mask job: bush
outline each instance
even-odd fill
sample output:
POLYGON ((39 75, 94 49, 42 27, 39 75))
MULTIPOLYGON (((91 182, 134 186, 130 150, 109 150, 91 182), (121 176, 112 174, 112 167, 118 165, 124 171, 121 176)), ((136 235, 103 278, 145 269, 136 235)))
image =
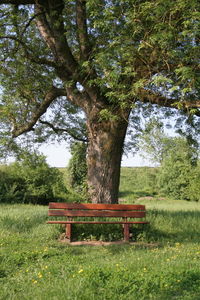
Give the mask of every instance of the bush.
POLYGON ((195 184, 195 181, 191 178, 195 178, 196 170, 196 158, 195 149, 188 145, 186 140, 179 138, 175 138, 176 143, 175 143, 173 148, 170 149, 164 158, 161 165, 160 172, 158 178, 158 184, 161 194, 177 199, 192 200, 191 193, 192 195, 192 189, 196 191, 197 185, 197 180, 195 184))
POLYGON ((49 167, 45 160, 45 157, 36 153, 24 155, 20 160, 10 165, 5 167, 0 170, 0 177, 1 181, 0 185, 1 189, 0 194, 0 202, 13 202, 34 203, 45 204, 52 200, 62 199, 66 196, 67 191, 64 185, 63 180, 62 174, 55 168, 49 167))
POLYGON ((24 181, 21 177, 19 177, 11 170, 10 166, 1 166, 0 173, 0 202, 6 202, 10 203, 15 202, 20 202, 21 199, 23 199, 24 191, 25 188, 24 181))

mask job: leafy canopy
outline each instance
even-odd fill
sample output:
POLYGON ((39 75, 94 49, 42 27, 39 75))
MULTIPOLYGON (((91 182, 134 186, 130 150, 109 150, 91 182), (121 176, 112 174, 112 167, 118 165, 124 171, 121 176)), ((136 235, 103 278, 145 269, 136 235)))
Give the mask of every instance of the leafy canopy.
MULTIPOLYGON (((153 1, 135 0, 123 0, 51 1, 17 1, 0 0, 0 15, 0 67, 1 71, 0 80, 1 92, 0 103, 1 141, 4 145, 10 136, 16 137, 33 129, 40 142, 50 137, 52 132, 64 135, 65 140, 68 135, 80 139, 86 139, 84 125, 85 119, 80 117, 80 112, 84 111, 88 117, 87 105, 91 101, 98 109, 100 119, 118 117, 119 108, 123 110, 130 108, 137 114, 138 110, 150 108, 148 104, 155 104, 162 107, 179 109, 186 113, 190 113, 190 124, 198 129, 199 121, 191 116, 200 116, 199 88, 200 84, 199 53, 200 29, 200 4, 198 0, 157 0, 153 1), (99 99, 97 105, 94 99, 99 99)), ((133 123, 138 127, 138 118, 133 123)))

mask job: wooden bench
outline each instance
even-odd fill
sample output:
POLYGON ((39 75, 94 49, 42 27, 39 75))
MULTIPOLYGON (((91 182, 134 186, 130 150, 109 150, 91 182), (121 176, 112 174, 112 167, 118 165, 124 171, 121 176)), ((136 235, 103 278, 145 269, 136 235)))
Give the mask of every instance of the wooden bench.
POLYGON ((139 221, 134 219, 145 218, 146 214, 145 207, 144 205, 115 204, 96 204, 80 203, 82 204, 74 203, 56 203, 50 202, 48 215, 52 217, 65 217, 65 220, 51 220, 46 223, 53 224, 66 224, 66 238, 71 242, 72 234, 72 224, 123 224, 124 240, 129 242, 129 226, 132 224, 146 224, 150 223, 144 220, 139 221), (90 219, 94 217, 98 217, 98 220, 90 219), (99 221, 99 217, 103 218, 105 219, 99 221), (88 220, 84 218, 91 218, 88 220))

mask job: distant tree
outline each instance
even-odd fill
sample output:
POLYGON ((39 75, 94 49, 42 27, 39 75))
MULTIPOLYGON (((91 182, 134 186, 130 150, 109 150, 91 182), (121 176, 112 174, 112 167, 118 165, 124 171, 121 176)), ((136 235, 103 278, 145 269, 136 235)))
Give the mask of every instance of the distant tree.
POLYGON ((152 118, 146 125, 146 127, 140 137, 140 148, 143 152, 143 156, 148 155, 152 161, 156 162, 160 167, 157 176, 158 183, 157 187, 163 195, 172 197, 178 199, 182 199, 193 200, 198 198, 199 193, 197 192, 198 188, 199 169, 197 166, 199 154, 199 149, 197 144, 191 140, 181 136, 171 137, 165 133, 162 122, 157 118, 152 118))
POLYGON ((163 123, 160 118, 151 118, 145 125, 144 129, 140 135, 139 140, 139 148, 142 156, 148 156, 154 163, 162 164, 163 160, 170 156, 171 156, 172 152, 176 152, 178 156, 178 151, 185 151, 186 159, 189 159, 192 164, 196 164, 198 158, 199 150, 199 144, 193 139, 189 136, 185 137, 186 136, 181 136, 177 134, 174 138, 166 134, 163 123))
MULTIPOLYGON (((0 21, 1 77, 2 95, 0 104, 1 138, 3 144, 9 136, 15 138, 24 133, 33 132, 41 142, 49 135, 49 129, 58 134, 63 133, 82 139, 80 112, 84 112, 86 124, 88 145, 87 154, 87 177, 90 199, 94 202, 114 203, 118 201, 118 195, 121 159, 124 147, 124 142, 131 112, 138 122, 138 109, 149 108, 151 111, 152 105, 163 107, 167 110, 172 109, 180 110, 185 114, 200 116, 199 104, 200 84, 199 59, 200 41, 199 37, 200 27, 200 4, 198 0, 157 0, 153 1, 113 0, 0 0, 0 21)), ((200 121, 193 118, 197 129, 200 121)))
POLYGON ((68 165, 70 177, 70 182, 72 187, 79 190, 80 191, 85 191, 87 188, 86 180, 87 172, 86 154, 87 148, 87 144, 82 142, 74 142, 71 146, 71 152, 72 156, 70 160, 68 165))
POLYGON ((145 157, 148 156, 152 162, 156 163, 161 164, 164 158, 164 157, 168 151, 172 146, 174 140, 165 133, 163 123, 157 118, 152 118, 146 124, 145 128, 140 135, 139 142, 139 148, 141 152, 141 155, 145 157))

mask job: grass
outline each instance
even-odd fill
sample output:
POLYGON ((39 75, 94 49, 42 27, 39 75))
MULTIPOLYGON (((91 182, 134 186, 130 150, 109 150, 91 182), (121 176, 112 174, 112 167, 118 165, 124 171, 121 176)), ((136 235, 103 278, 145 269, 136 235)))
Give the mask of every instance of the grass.
MULTIPOLYGON (((168 200, 163 200, 144 198, 134 202, 146 204, 148 212, 148 219, 152 223, 137 234, 138 242, 132 245, 88 246, 71 246, 59 242, 58 238, 61 232, 60 226, 46 224, 47 216, 47 207, 43 206, 24 205, 20 204, 14 205, 0 205, 0 245, 1 249, 0 258, 0 299, 16 300, 20 299, 35 300, 55 299, 84 300, 88 299, 103 300, 111 299, 122 300, 144 300, 148 299, 163 300, 173 299, 196 300, 200 299, 200 204, 191 202, 168 200)), ((83 238, 78 230, 75 238, 83 238)), ((88 230, 95 230, 91 226, 88 230)))
POLYGON ((156 176, 158 172, 158 168, 144 167, 137 167, 133 168, 123 167, 122 169, 121 167, 120 188, 120 192, 119 197, 123 199, 127 202, 131 202, 135 199, 140 198, 138 197, 152 196, 150 197, 157 195, 156 178, 156 176))

